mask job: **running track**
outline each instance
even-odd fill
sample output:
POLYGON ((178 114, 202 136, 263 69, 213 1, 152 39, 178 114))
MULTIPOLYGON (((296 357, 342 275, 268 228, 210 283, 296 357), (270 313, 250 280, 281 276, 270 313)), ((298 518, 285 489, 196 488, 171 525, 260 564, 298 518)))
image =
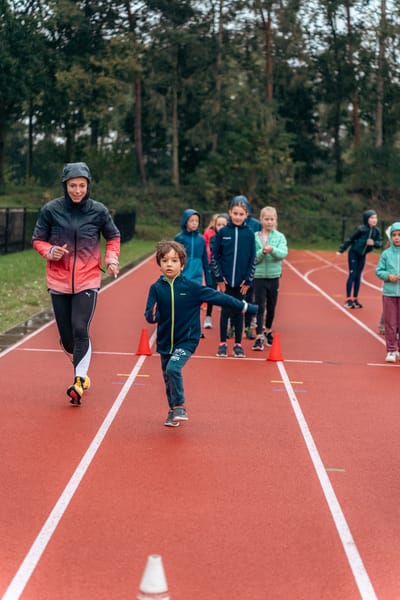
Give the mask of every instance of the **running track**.
POLYGON ((64 393, 71 380, 71 368, 59 347, 53 322, 1 354, 2 408, 0 446, 0 593, 2 600, 135 600, 148 554, 161 554, 172 600, 396 600, 400 598, 399 365, 384 364, 385 346, 377 331, 381 308, 380 284, 373 272, 378 255, 369 255, 360 296, 364 309, 348 311, 342 308, 348 258, 333 253, 290 251, 284 270, 275 325, 284 361, 267 361, 268 352, 251 352, 249 340, 244 340, 247 359, 216 359, 217 327, 209 331, 184 371, 189 421, 174 429, 163 427, 166 407, 158 355, 136 356, 141 330, 146 327, 152 344, 155 330, 144 322, 143 311, 149 285, 159 274, 152 257, 102 290, 92 328, 94 354, 91 371, 92 385, 81 408, 70 408, 64 393))

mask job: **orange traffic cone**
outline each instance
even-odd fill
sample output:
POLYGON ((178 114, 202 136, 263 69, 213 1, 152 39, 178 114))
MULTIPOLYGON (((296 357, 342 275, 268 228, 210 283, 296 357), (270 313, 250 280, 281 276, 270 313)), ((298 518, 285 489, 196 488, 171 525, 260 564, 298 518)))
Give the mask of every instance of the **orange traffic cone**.
POLYGON ((148 356, 152 355, 150 348, 147 330, 146 328, 143 328, 141 334, 139 343, 136 355, 148 355, 148 356))
POLYGON ((147 562, 140 585, 139 592, 137 596, 137 600, 170 600, 167 581, 165 575, 161 556, 154 554, 149 556, 147 562))
POLYGON ((284 360, 281 352, 279 335, 278 333, 274 333, 274 335, 271 349, 268 357, 267 360, 271 361, 275 361, 275 362, 284 360))

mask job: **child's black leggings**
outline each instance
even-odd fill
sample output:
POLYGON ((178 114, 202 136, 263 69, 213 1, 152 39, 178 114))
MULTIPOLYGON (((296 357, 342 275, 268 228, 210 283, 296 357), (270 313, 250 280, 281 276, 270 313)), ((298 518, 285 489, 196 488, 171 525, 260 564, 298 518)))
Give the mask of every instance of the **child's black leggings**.
MULTIPOLYGON (((242 311, 226 307, 221 307, 220 326, 220 342, 226 342, 227 336, 228 321, 230 318, 231 327, 234 327, 235 333, 235 343, 241 343, 243 331, 243 315, 242 311)), ((240 291, 240 287, 233 287, 226 285, 225 293, 242 301, 244 298, 240 291)))

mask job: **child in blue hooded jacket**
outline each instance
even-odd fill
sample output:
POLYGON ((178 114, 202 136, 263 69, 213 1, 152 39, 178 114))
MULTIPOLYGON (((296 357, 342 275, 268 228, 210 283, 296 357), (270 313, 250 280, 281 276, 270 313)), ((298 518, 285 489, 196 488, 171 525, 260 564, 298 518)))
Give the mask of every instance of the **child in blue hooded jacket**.
POLYGON ((182 421, 188 420, 185 404, 182 370, 198 346, 200 338, 200 308, 203 302, 211 302, 216 305, 228 307, 241 311, 257 314, 258 307, 190 280, 183 275, 186 258, 185 247, 176 241, 162 241, 157 244, 156 259, 163 275, 150 287, 145 310, 145 318, 150 323, 157 323, 157 350, 160 354, 162 371, 165 384, 169 410, 164 425, 175 428, 182 421))
MULTIPOLYGON (((212 267, 217 283, 217 289, 237 299, 244 299, 253 281, 255 268, 255 239, 253 231, 248 227, 245 221, 248 217, 248 206, 240 196, 233 198, 230 204, 228 224, 215 235, 212 254, 212 267)), ((223 357, 228 355, 227 338, 229 318, 235 332, 235 340, 233 348, 233 356, 239 358, 246 356, 241 344, 243 329, 243 317, 242 312, 223 308, 221 312, 220 323, 220 342, 216 356, 223 357)))
POLYGON ((201 284, 203 281, 203 274, 206 285, 211 285, 211 279, 206 245, 204 237, 199 231, 200 219, 200 214, 193 209, 186 209, 182 215, 181 224, 182 231, 176 235, 174 239, 185 247, 187 258, 183 272, 186 277, 201 284))
POLYGON ((390 246, 385 250, 382 253, 376 268, 376 275, 383 280, 383 314, 385 326, 384 332, 387 350, 386 362, 394 363, 397 359, 400 360, 400 341, 399 337, 400 329, 400 222, 394 222, 390 229, 390 246))
POLYGON ((374 249, 382 248, 383 242, 381 234, 377 226, 378 218, 377 214, 375 210, 366 210, 363 215, 363 224, 357 227, 353 232, 350 237, 341 244, 337 253, 341 254, 349 247, 348 262, 349 273, 346 285, 346 300, 343 306, 351 309, 363 307, 358 300, 358 295, 361 282, 361 277, 366 261, 366 255, 374 249))

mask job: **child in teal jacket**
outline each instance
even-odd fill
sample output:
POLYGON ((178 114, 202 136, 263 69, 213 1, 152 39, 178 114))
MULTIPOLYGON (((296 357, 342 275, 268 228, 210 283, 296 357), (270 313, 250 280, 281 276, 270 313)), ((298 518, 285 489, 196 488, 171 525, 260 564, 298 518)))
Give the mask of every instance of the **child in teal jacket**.
POLYGON ((256 255, 256 265, 254 279, 254 300, 258 307, 256 333, 256 339, 251 350, 262 351, 264 347, 264 337, 267 346, 272 346, 273 339, 272 328, 278 298, 280 277, 282 273, 282 262, 288 253, 287 241, 283 233, 277 231, 277 212, 275 208, 267 206, 262 209, 260 215, 261 231, 255 233, 256 255))
POLYGON ((385 326, 385 338, 387 350, 386 362, 393 363, 400 359, 400 341, 398 336, 400 331, 400 222, 394 222, 390 229, 390 246, 385 250, 382 253, 376 268, 376 275, 383 280, 383 314, 385 326))

